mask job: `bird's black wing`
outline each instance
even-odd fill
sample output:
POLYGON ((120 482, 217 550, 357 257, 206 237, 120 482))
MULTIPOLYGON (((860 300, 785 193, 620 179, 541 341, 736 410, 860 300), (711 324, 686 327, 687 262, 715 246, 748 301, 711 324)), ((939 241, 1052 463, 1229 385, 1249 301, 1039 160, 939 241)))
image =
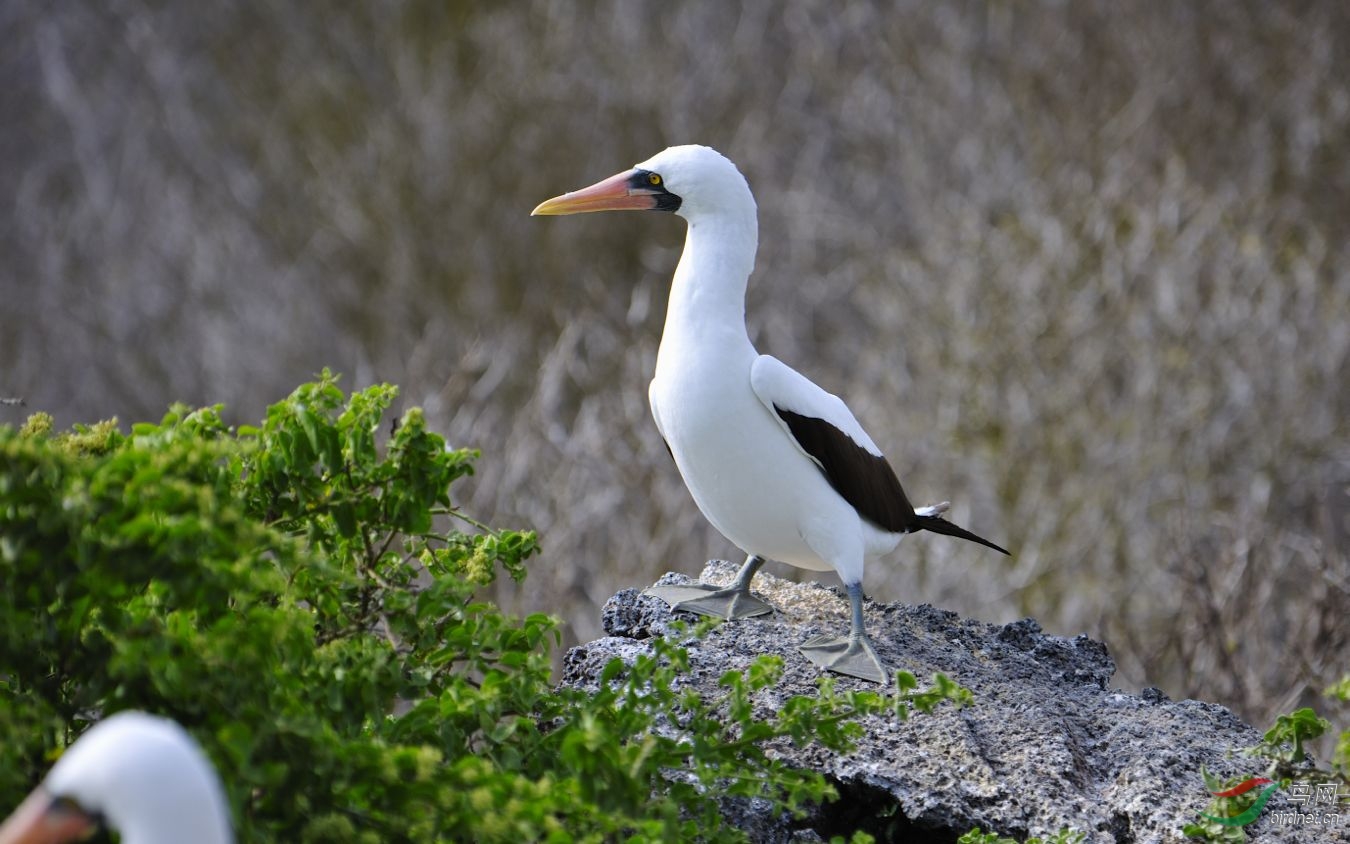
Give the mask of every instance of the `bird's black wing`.
POLYGON ((819 466, 833 488, 866 519, 882 529, 893 532, 908 532, 918 528, 918 519, 894 471, 885 457, 872 454, 838 428, 822 419, 796 413, 774 404, 774 409, 799 445, 819 466))

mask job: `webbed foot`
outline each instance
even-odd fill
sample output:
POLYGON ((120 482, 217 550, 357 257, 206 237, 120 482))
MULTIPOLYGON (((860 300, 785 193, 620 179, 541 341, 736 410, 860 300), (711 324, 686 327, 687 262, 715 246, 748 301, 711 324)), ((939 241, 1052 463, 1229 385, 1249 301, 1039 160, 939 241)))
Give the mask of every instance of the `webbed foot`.
POLYGON ((691 611, 703 615, 726 619, 736 619, 770 614, 775 610, 771 605, 753 596, 748 590, 734 586, 722 588, 706 584, 660 585, 644 590, 644 594, 659 598, 669 604, 673 610, 691 611))
POLYGON ((799 646, 799 651, 814 664, 833 672, 866 680, 885 686, 889 684, 889 672, 876 654, 867 636, 830 637, 818 636, 799 646))

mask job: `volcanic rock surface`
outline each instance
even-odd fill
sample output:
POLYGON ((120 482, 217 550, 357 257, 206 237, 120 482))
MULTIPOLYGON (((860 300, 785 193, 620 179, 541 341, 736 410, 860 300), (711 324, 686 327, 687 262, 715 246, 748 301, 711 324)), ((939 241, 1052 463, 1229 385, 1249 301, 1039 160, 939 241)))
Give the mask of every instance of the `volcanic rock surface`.
MULTIPOLYGON (((914 714, 906 721, 877 717, 864 720, 865 736, 853 752, 841 756, 816 746, 780 748, 783 758, 828 775, 842 796, 802 821, 776 816, 752 802, 727 806, 727 813, 758 842, 821 841, 862 827, 884 841, 951 842, 975 826, 1019 839, 1072 827, 1094 844, 1137 844, 1186 841, 1180 830, 1209 804, 1199 767, 1222 776, 1255 775, 1261 763, 1233 752, 1258 743, 1260 734, 1221 705, 1191 700, 1172 701, 1155 688, 1135 692, 1110 688, 1115 666, 1106 646, 1083 635, 1068 638, 1044 634, 1032 618, 997 627, 932 607, 867 602, 866 622, 880 658, 892 668, 910 670, 921 682, 940 671, 973 691, 975 705, 959 709, 946 703, 930 714, 914 714)), ((797 646, 819 633, 842 634, 848 628, 848 603, 841 589, 794 583, 760 572, 753 590, 779 610, 773 615, 725 623, 690 647, 691 670, 682 680, 712 699, 720 694, 717 678, 767 652, 784 656, 787 666, 779 686, 761 692, 756 704, 773 711, 792 695, 814 695, 818 669, 798 653, 797 646)), ((616 656, 628 661, 649 648, 651 636, 669 636, 676 616, 664 602, 628 588, 611 597, 602 614, 608 637, 573 648, 565 658, 564 684, 593 688, 604 665, 616 656)), ((1253 842, 1334 841, 1350 829, 1280 827, 1272 814, 1293 809, 1282 792, 1273 796, 1263 817, 1245 829, 1253 842)), ((711 560, 699 579, 725 585, 733 579, 737 565, 711 560)), ((839 688, 878 688, 864 681, 839 676, 839 688)), ((660 583, 690 582, 684 575, 666 574, 660 583)))

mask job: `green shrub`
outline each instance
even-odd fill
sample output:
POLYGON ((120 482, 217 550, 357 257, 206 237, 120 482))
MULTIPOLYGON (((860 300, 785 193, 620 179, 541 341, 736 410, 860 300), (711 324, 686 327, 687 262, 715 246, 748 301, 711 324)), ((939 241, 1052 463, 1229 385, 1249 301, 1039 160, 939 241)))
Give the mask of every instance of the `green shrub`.
POLYGON ((763 796, 788 812, 833 795, 822 775, 785 768, 764 749, 773 739, 848 747, 860 713, 906 713, 969 695, 943 677, 934 691, 920 692, 907 676, 897 697, 837 692, 826 679, 817 698, 797 698, 767 722, 753 717, 752 695, 778 680, 782 661, 770 656, 722 678, 725 697, 714 702, 675 688, 688 659, 683 648, 658 639, 650 655, 607 667, 600 693, 550 687, 550 650, 558 641, 557 622, 541 614, 513 620, 474 594, 502 571, 519 580, 539 546, 534 533, 489 528, 460 511, 450 497, 451 483, 471 473, 476 453, 449 448, 413 408, 391 427, 384 417, 397 391, 381 385, 346 396, 328 372, 271 408, 260 427, 227 428, 217 408, 171 410, 159 424, 137 424, 127 436, 112 421, 55 435, 50 419, 37 415, 20 431, 0 427, 0 799, 0 808, 14 806, 42 776, 56 753, 103 713, 134 707, 174 717, 196 735, 222 772, 242 841, 316 841, 738 840, 718 814, 717 796, 763 796))

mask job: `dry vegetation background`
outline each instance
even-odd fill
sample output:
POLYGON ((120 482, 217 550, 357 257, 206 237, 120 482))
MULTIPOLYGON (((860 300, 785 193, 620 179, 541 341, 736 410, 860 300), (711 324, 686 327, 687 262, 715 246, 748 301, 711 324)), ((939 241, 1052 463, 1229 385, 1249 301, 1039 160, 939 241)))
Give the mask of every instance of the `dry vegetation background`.
POLYGON ((608 175, 673 143, 708 142, 741 164, 760 200, 762 250, 747 307, 756 342, 847 398, 920 502, 952 498, 956 520, 1014 549, 1011 561, 937 537, 912 538, 867 577, 874 598, 936 604, 996 622, 1034 614, 1050 631, 1104 638, 1121 666, 1119 684, 1223 701, 1254 721, 1306 702, 1350 665, 1350 4, 1330 2, 818 3, 537 2, 314 5, 235 0, 205 4, 37 2, 0 3, 0 396, 23 396, 28 409, 0 406, 0 424, 46 408, 63 424, 100 418, 157 419, 169 402, 226 403, 235 422, 257 421, 266 405, 328 364, 352 387, 391 380, 455 442, 485 451, 466 504, 492 522, 539 529, 547 550, 524 585, 499 595, 509 610, 558 613, 582 641, 598 634, 598 605, 616 590, 736 552, 699 518, 648 419, 645 396, 684 226, 658 214, 531 220, 537 201, 608 175))

